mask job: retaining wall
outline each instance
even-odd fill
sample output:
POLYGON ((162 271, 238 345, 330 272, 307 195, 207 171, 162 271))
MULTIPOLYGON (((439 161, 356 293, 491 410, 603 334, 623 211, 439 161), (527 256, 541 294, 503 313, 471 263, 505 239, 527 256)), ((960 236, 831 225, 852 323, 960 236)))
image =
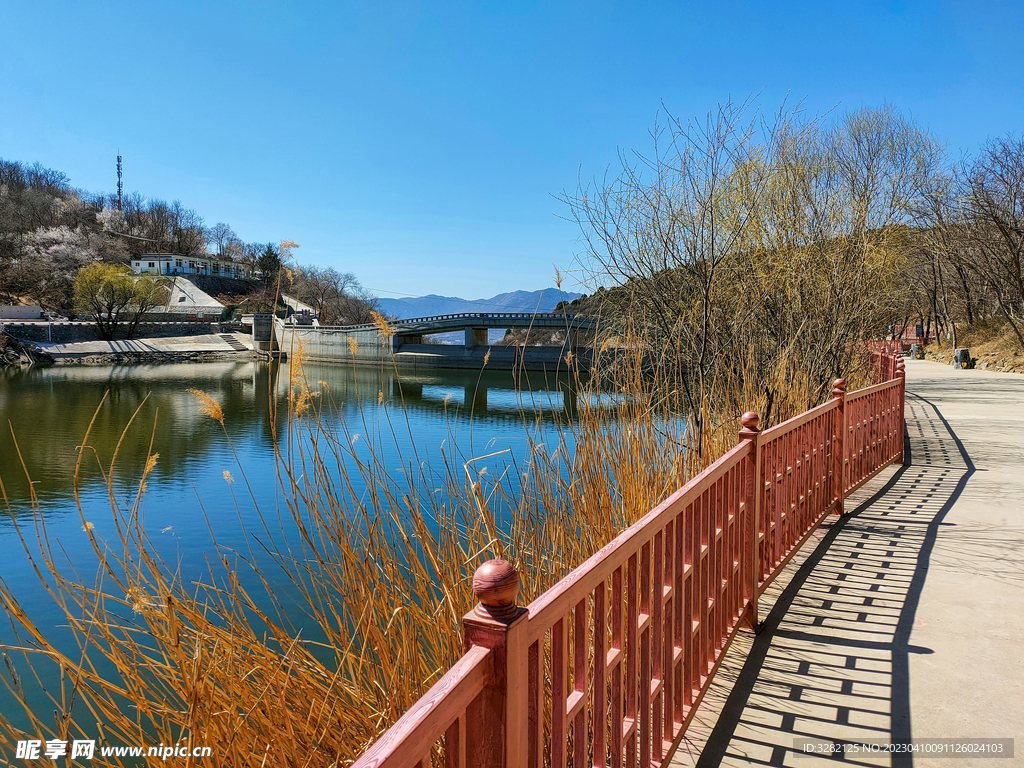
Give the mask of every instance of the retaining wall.
MULTIPOLYGON (((17 339, 40 342, 67 342, 103 340, 99 330, 94 322, 69 322, 51 323, 2 323, 5 332, 17 339)), ((136 329, 134 338, 149 338, 199 335, 217 332, 217 325, 209 322, 140 322, 136 329)), ((127 324, 121 324, 114 339, 125 339, 128 328, 127 324)))

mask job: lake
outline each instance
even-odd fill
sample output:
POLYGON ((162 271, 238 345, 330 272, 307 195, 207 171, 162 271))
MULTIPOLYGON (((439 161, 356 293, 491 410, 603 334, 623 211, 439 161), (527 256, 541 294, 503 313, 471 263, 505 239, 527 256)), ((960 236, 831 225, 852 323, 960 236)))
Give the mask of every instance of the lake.
MULTIPOLYGON (((290 367, 247 361, 106 367, 71 366, 0 370, 0 474, 9 512, 0 516, 0 574, 29 614, 62 645, 72 640, 64 617, 37 578, 15 528, 19 525, 31 548, 36 546, 32 501, 33 496, 60 568, 74 568, 86 582, 97 569, 97 560, 85 529, 88 524, 99 541, 118 542, 105 475, 117 451, 112 480, 116 503, 127 509, 133 504, 149 453, 159 454, 139 507, 143 528, 167 563, 175 564, 184 581, 207 571, 207 556, 214 556, 211 530, 222 549, 252 552, 251 534, 242 527, 256 518, 256 507, 271 513, 281 501, 271 414, 274 408, 286 409, 290 367), (190 388, 201 389, 221 405, 226 428, 202 413, 190 388), (77 507, 73 488, 82 442, 92 422, 88 445, 82 452, 77 507)), ((440 371, 430 374, 401 374, 390 368, 305 365, 304 372, 312 387, 323 392, 314 405, 330 403, 328 422, 344 436, 356 456, 373 454, 399 483, 412 461, 420 467, 441 466, 444 457, 459 466, 475 456, 474 471, 488 468, 494 476, 512 461, 527 459, 532 446, 549 435, 554 446, 575 414, 576 397, 565 376, 477 371, 440 371)), ((0 687, 0 705, 16 724, 28 727, 11 706, 7 687, 0 687)), ((6 622, 0 629, 0 644, 19 645, 6 622)), ((285 597, 293 585, 284 576, 270 587, 285 597)), ((278 449, 285 453, 302 449, 278 436, 278 449)))

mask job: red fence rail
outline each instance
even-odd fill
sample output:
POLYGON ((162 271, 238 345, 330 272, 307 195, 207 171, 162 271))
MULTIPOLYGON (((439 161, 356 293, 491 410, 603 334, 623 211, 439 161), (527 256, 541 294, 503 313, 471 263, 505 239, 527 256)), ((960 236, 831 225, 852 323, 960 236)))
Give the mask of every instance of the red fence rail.
POLYGON ((430 768, 432 759, 449 768, 573 766, 661 766, 672 756, 739 627, 758 624, 758 597, 828 514, 843 512, 845 496, 903 455, 904 370, 898 346, 870 349, 876 385, 846 394, 844 380, 837 380, 829 402, 761 433, 756 413, 744 414, 737 445, 529 605, 518 608, 519 574, 502 559, 483 564, 472 582, 480 604, 464 618, 465 655, 438 683, 355 763, 355 767, 430 768))
POLYGON ((872 380, 876 383, 890 381, 896 377, 896 369, 897 361, 901 360, 902 353, 909 350, 909 345, 905 351, 903 341, 897 339, 881 341, 871 341, 866 343, 866 348, 870 359, 869 364, 872 380))

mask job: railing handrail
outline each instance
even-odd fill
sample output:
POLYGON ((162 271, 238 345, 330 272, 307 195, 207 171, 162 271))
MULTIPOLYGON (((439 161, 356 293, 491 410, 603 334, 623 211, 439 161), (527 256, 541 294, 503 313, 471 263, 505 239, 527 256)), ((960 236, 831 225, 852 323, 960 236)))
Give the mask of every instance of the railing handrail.
POLYGON ((848 402, 868 397, 877 392, 896 386, 897 382, 893 380, 887 380, 851 392, 846 395, 846 401, 848 402))
POLYGON ((739 443, 525 607, 516 606, 520 578, 510 563, 494 559, 478 568, 472 583, 479 603, 463 620, 467 654, 355 764, 355 768, 430 768, 437 741, 444 735, 445 765, 457 768, 540 766, 548 760, 559 768, 566 762, 571 728, 574 765, 584 765, 591 749, 595 763, 603 765, 610 750, 614 764, 664 765, 672 756, 741 624, 758 625, 758 598, 829 513, 844 514, 844 498, 891 463, 903 461, 905 379, 899 351, 889 342, 870 352, 874 384, 847 394, 843 379, 835 380, 831 400, 760 433, 757 413, 743 414, 739 443))
POLYGON ((761 432, 760 439, 763 441, 780 437, 802 426, 817 417, 839 407, 838 400, 832 399, 822 404, 789 419, 761 432))
POLYGON ((610 572, 624 563, 633 552, 629 551, 629 547, 643 537, 644 531, 657 527, 659 522, 677 512, 679 506, 684 506, 690 497, 698 494, 746 457, 750 450, 750 445, 741 442, 677 490, 643 517, 624 530, 614 539, 539 596, 527 606, 531 627, 528 636, 535 641, 538 628, 545 632, 550 620, 571 608, 572 604, 567 602, 572 594, 583 590, 584 585, 595 586, 596 582, 607 577, 610 572))
MULTIPOLYGON (((481 646, 472 646, 460 658, 405 714, 360 757, 358 764, 366 768, 399 768, 410 765, 409 754, 415 754, 419 760, 429 756, 434 743, 457 721, 482 690, 490 673, 493 651, 481 646)), ((430 768, 429 759, 424 768, 430 768)))

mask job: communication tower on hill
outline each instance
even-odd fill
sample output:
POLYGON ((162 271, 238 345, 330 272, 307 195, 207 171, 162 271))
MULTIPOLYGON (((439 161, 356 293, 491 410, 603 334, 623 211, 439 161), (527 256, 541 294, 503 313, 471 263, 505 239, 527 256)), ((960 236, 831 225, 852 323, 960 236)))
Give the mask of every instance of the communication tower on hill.
POLYGON ((123 193, 122 174, 122 158, 118 148, 117 163, 117 176, 118 180, 117 185, 117 204, 118 210, 122 210, 122 197, 123 193))

